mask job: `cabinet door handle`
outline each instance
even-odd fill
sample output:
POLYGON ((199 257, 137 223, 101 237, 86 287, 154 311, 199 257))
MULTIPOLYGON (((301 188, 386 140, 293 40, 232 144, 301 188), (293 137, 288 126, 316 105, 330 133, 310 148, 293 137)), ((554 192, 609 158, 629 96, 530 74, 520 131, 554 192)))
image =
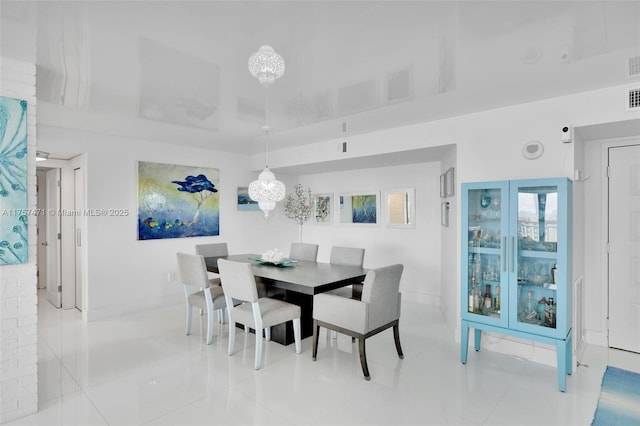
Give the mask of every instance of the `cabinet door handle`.
POLYGON ((503 237, 502 254, 502 271, 505 272, 506 272, 507 265, 507 261, 506 257, 507 253, 507 237, 503 237))
POLYGON ((515 241, 515 237, 512 237, 511 241, 510 260, 510 272, 513 272, 514 270, 514 261, 515 241))

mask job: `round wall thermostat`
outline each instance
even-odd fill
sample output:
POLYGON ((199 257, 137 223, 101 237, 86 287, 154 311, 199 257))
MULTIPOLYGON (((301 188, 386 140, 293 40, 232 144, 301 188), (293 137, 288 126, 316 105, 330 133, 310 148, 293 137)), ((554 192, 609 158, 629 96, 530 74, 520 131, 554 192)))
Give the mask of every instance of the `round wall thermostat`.
POLYGON ((538 141, 530 141, 523 146, 522 153, 525 158, 532 160, 534 160, 542 156, 544 151, 544 147, 542 143, 538 141))

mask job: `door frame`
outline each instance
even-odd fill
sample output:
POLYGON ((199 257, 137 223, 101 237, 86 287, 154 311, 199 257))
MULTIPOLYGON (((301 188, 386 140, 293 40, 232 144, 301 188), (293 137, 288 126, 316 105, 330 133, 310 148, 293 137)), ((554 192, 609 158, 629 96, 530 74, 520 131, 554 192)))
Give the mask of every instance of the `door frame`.
POLYGON ((605 285, 603 301, 603 311, 606 316, 603 321, 606 326, 605 331, 606 347, 610 347, 609 340, 610 285, 609 280, 609 255, 608 251, 609 237, 609 179, 608 175, 609 159, 609 149, 614 148, 638 145, 640 144, 640 137, 624 137, 626 138, 604 140, 601 144, 601 155, 602 162, 601 166, 602 186, 602 194, 603 198, 602 207, 602 239, 603 243, 602 252, 602 260, 603 264, 602 273, 602 281, 605 285))
MULTIPOLYGON (((85 205, 81 208, 86 209, 86 200, 87 162, 86 155, 83 154, 68 160, 49 159, 37 168, 61 168, 61 199, 60 203, 61 223, 61 251, 58 257, 60 264, 62 291, 62 309, 74 309, 76 305, 76 292, 75 288, 76 280, 75 256, 76 244, 74 220, 79 218, 82 222, 83 228, 86 230, 86 217, 79 212, 75 214, 74 197, 74 170, 80 168, 84 184, 85 205)), ((81 253, 82 261, 80 267, 82 278, 80 283, 81 287, 83 313, 83 321, 87 322, 87 283, 85 277, 87 277, 87 259, 86 232, 82 236, 81 253)))

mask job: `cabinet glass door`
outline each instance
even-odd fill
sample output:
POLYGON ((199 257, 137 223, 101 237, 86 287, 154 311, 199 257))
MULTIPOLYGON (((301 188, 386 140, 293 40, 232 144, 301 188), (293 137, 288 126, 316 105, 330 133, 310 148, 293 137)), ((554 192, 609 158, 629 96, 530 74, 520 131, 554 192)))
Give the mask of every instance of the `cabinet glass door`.
POLYGON ((465 296, 465 303, 467 307, 467 317, 476 321, 507 324, 507 313, 503 308, 503 301, 508 301, 508 275, 506 269, 506 259, 508 223, 508 185, 484 186, 482 184, 477 187, 469 187, 465 197, 466 209, 463 207, 466 237, 466 246, 462 248, 467 252, 467 263, 465 273, 467 286, 465 296))
POLYGON ((551 328, 555 331, 558 301, 558 235, 559 189, 557 185, 528 186, 520 183, 512 189, 512 201, 513 214, 517 215, 516 228, 512 229, 511 236, 515 249, 514 253, 515 261, 513 268, 517 278, 517 293, 512 301, 515 302, 515 318, 519 328, 529 330, 536 329, 538 333, 553 334, 551 328))

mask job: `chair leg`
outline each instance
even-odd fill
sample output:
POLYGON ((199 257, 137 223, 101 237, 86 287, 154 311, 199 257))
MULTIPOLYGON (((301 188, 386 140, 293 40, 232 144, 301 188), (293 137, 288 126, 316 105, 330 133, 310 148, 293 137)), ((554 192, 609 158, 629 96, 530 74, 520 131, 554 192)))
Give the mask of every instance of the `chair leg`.
POLYGON ((401 346, 400 342, 399 329, 399 325, 397 324, 393 326, 393 330, 395 343, 398 355, 400 359, 404 359, 404 357, 401 346))
POLYGON ((234 351, 235 341, 235 332, 236 326, 234 321, 230 319, 229 320, 229 337, 228 356, 233 355, 234 351))
POLYGON ((213 336, 213 320, 214 312, 212 311, 207 314, 207 336, 206 343, 207 345, 211 344, 213 336))
POLYGON ((337 334, 339 333, 335 332, 337 331, 331 330, 332 337, 335 339, 337 338, 337 334))
POLYGON ((313 325, 312 356, 312 360, 315 361, 317 356, 318 340, 319 331, 320 327, 318 324, 317 320, 313 319, 313 325))
POLYGON ((293 323, 294 337, 296 354, 300 354, 301 352, 301 322, 300 318, 295 318, 294 320, 293 318, 293 323))
POLYGON ((271 341, 271 329, 270 327, 266 327, 264 330, 265 338, 266 341, 271 341))
POLYGON ((260 369, 261 365, 263 348, 263 343, 262 334, 259 330, 255 330, 255 343, 256 347, 255 352, 255 358, 254 369, 256 370, 260 369))
POLYGON ((365 342, 365 338, 359 338, 359 351, 361 364, 364 376, 367 381, 371 380, 370 379, 370 376, 366 358, 365 342))
POLYGON ((190 335, 191 326, 192 322, 192 306, 189 304, 187 304, 186 319, 186 335, 190 335))
POLYGON ((218 323, 223 324, 224 324, 224 308, 222 308, 217 310, 218 318, 218 323))

